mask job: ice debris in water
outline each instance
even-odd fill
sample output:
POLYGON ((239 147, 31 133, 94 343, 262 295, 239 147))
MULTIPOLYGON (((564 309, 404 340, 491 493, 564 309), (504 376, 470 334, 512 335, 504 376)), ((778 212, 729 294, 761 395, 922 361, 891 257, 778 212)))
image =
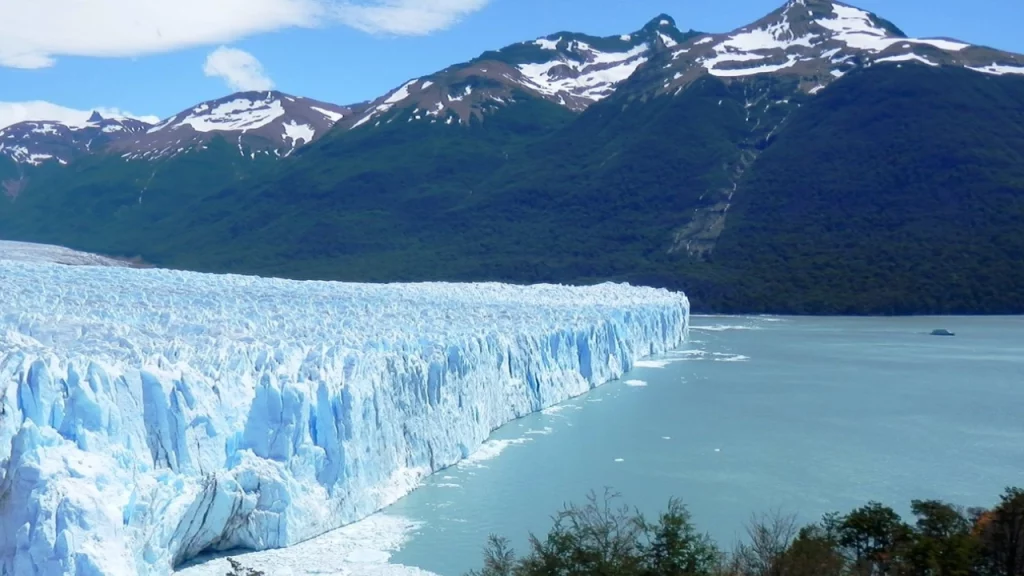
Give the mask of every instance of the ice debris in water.
POLYGON ((682 293, 609 284, 591 287, 428 284, 376 285, 292 281, 169 271, 0 261, 0 575, 159 575, 204 552, 233 549, 265 550, 290 546, 369 515, 408 493, 427 475, 472 455, 495 428, 517 417, 552 406, 621 375, 643 357, 663 354, 686 339, 690 306, 682 293))

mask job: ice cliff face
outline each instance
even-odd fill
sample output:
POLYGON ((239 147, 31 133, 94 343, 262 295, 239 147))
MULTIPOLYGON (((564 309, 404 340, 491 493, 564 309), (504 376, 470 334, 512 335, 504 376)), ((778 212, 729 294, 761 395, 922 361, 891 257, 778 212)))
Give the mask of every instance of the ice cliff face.
POLYGON ((163 574, 202 551, 237 548, 264 549, 291 545, 370 514, 407 493, 424 475, 457 462, 475 450, 496 427, 618 377, 641 357, 666 351, 686 338, 689 306, 684 295, 617 284, 583 288, 482 284, 367 285, 289 281, 122 268, 77 267, 0 260, 0 575, 163 574))

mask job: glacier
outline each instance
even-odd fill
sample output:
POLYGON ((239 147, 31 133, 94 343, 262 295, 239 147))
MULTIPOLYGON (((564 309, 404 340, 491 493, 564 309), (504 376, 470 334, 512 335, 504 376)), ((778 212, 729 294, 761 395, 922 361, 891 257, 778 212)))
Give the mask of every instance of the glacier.
POLYGON ((583 393, 628 371, 639 359, 666 352, 685 341, 689 328, 689 304, 684 294, 617 284, 586 287, 432 283, 380 285, 297 281, 159 270, 0 260, 0 575, 162 575, 202 553, 236 549, 262 550, 289 547, 368 516, 407 494, 427 475, 469 457, 500 425, 583 393))

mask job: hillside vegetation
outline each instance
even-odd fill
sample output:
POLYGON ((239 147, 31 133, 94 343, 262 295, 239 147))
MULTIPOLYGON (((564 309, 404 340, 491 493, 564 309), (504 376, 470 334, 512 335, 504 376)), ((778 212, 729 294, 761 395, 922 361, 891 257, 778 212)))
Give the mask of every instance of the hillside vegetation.
POLYGON ((71 165, 72 170, 37 170, 26 193, 0 207, 0 236, 59 244, 113 255, 140 256, 153 264, 207 271, 353 281, 497 280, 521 283, 626 281, 685 290, 699 311, 832 314, 957 313, 1024 313, 1024 100, 1024 77, 985 75, 954 68, 886 64, 851 72, 813 98, 795 91, 793 83, 769 77, 727 83, 708 75, 676 95, 646 96, 659 62, 652 61, 610 97, 577 115, 553 103, 520 93, 513 105, 495 109, 468 127, 408 121, 401 115, 375 128, 334 131, 285 161, 252 163, 227 142, 219 139, 207 151, 153 164, 100 156, 71 165), (726 214, 700 252, 680 249, 675 234, 713 211, 726 214))

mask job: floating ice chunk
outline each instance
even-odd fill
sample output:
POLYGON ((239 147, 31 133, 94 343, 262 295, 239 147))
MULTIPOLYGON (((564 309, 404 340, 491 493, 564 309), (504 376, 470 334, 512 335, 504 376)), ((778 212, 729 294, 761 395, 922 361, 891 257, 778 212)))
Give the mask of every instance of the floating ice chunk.
POLYGON ((668 359, 648 360, 642 360, 634 363, 634 367, 639 368, 663 368, 679 360, 678 358, 666 358, 668 359))

